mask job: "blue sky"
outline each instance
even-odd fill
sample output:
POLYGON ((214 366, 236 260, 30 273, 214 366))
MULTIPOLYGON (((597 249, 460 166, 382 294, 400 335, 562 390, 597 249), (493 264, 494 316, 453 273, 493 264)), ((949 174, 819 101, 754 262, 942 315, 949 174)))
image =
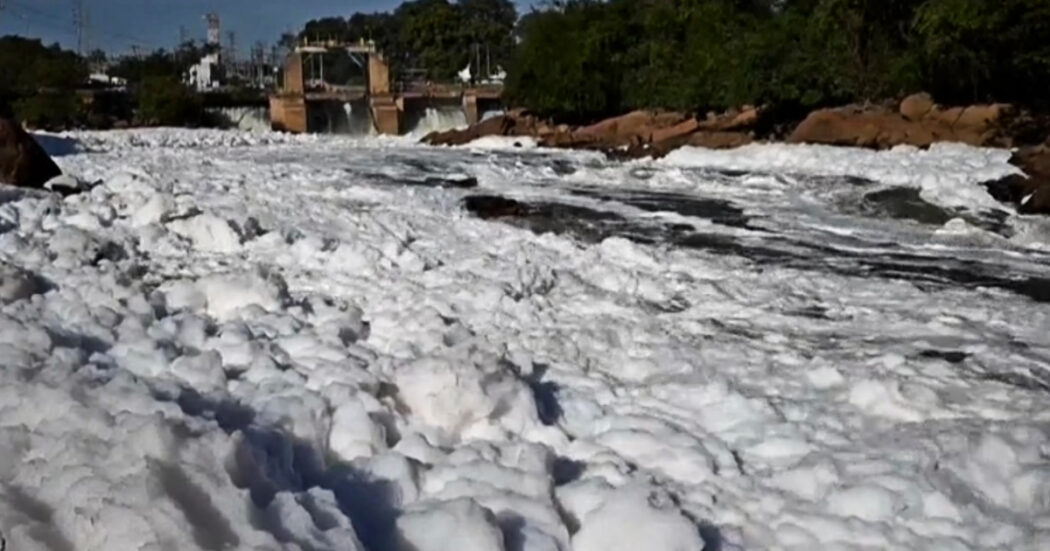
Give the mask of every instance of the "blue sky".
MULTIPOLYGON (((75 50, 77 43, 74 24, 73 7, 78 1, 84 5, 91 21, 86 38, 91 48, 99 47, 111 53, 129 52, 133 43, 145 49, 172 48, 180 39, 180 27, 184 28, 190 38, 202 40, 206 29, 203 14, 214 11, 223 18, 223 39, 225 43, 227 31, 235 31, 239 48, 247 48, 256 41, 275 42, 281 33, 300 28, 303 23, 316 17, 334 15, 348 15, 356 11, 381 11, 390 9, 399 4, 400 0, 0 0, 5 7, 0 13, 0 34, 16 34, 43 39, 46 43, 56 42, 75 50)), ((533 2, 527 0, 518 0, 519 11, 533 2)))

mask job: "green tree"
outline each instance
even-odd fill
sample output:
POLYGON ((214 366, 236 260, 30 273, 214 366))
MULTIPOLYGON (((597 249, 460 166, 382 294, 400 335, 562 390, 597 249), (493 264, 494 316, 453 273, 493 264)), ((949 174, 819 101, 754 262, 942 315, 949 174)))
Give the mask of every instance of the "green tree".
POLYGON ((992 99, 1050 106, 1050 52, 1050 3, 1045 0, 1000 0, 994 3, 980 0, 928 0, 918 11, 915 27, 920 40, 924 80, 939 98, 949 101, 983 101, 992 99))
POLYGON ((142 124, 157 126, 197 126, 203 124, 204 120, 203 104, 200 96, 185 86, 177 77, 169 76, 147 76, 136 90, 136 98, 139 108, 139 119, 142 124))
POLYGON ((13 106, 20 119, 33 126, 54 129, 61 129, 79 124, 83 115, 76 91, 86 80, 88 72, 85 62, 73 52, 63 50, 57 45, 45 46, 38 40, 32 40, 14 36, 0 37, 0 65, 3 69, 3 74, 0 78, 0 103, 7 103, 13 106))

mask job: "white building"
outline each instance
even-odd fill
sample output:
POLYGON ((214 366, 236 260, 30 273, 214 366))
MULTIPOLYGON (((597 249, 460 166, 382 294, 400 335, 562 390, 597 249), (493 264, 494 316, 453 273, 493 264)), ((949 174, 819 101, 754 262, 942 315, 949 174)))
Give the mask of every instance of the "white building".
POLYGON ((190 67, 186 76, 186 83, 199 92, 203 92, 218 89, 222 83, 222 70, 218 53, 216 53, 206 55, 196 64, 190 67))
POLYGON ((97 72, 89 74, 88 81, 90 84, 111 86, 123 88, 127 83, 125 79, 119 77, 111 76, 102 72, 97 72))

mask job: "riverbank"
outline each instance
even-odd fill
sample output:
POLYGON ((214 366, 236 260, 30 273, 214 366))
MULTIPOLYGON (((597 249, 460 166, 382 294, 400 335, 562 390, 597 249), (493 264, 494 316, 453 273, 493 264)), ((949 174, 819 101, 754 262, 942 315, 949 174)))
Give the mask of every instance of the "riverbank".
POLYGON ((926 148, 935 143, 956 142, 974 146, 1012 149, 1014 153, 1011 163, 1019 169, 1018 174, 984 184, 991 195, 1000 201, 1014 205, 1021 214, 1050 214, 1050 118, 1034 114, 1007 104, 993 104, 951 107, 936 105, 927 94, 915 94, 902 100, 818 110, 799 120, 783 116, 771 110, 753 106, 702 116, 673 112, 637 111, 584 126, 570 126, 543 119, 523 110, 515 110, 466 128, 430 133, 422 141, 432 145, 462 145, 484 137, 499 136, 531 138, 544 147, 603 151, 612 158, 629 159, 648 157, 660 158, 679 148, 689 146, 711 149, 730 149, 754 143, 776 143, 813 144, 883 149, 904 146, 926 148))

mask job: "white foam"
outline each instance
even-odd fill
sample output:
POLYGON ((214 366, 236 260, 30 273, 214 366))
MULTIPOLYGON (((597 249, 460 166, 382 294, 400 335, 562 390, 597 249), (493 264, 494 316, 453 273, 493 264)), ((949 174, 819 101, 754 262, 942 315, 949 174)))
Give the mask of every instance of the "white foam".
POLYGON ((957 147, 875 153, 799 146, 760 146, 724 153, 682 150, 663 162, 612 163, 593 153, 535 150, 422 147, 407 140, 158 129, 70 134, 78 149, 56 159, 67 173, 101 185, 72 198, 6 189, 0 205, 0 530, 11 548, 144 549, 158 548, 315 549, 520 549, 525 550, 874 548, 931 549, 1039 548, 1050 539, 1044 378, 1050 318, 1037 287, 1046 267, 1044 224, 1009 212, 988 217, 976 181, 1011 170, 1000 152, 957 147), (467 190, 427 188, 419 182, 451 175, 476 177, 483 190, 555 206, 539 233, 500 220, 477 220, 460 207, 467 190), (890 187, 920 188, 928 202, 965 207, 958 211, 910 201, 900 213, 871 194, 890 187), (764 174, 728 175, 696 167, 757 170, 764 174), (558 211, 608 213, 564 222, 558 211), (575 225, 598 236, 581 240, 561 227, 575 225))
POLYGON ((962 144, 940 143, 923 150, 908 146, 900 146, 884 151, 828 146, 777 144, 755 144, 728 150, 713 150, 691 147, 681 148, 670 153, 660 164, 718 169, 830 176, 854 176, 892 185, 919 188, 926 199, 942 206, 1002 209, 1003 205, 995 201, 980 184, 1020 172, 1008 162, 1011 154, 1008 150, 976 148, 962 144))

